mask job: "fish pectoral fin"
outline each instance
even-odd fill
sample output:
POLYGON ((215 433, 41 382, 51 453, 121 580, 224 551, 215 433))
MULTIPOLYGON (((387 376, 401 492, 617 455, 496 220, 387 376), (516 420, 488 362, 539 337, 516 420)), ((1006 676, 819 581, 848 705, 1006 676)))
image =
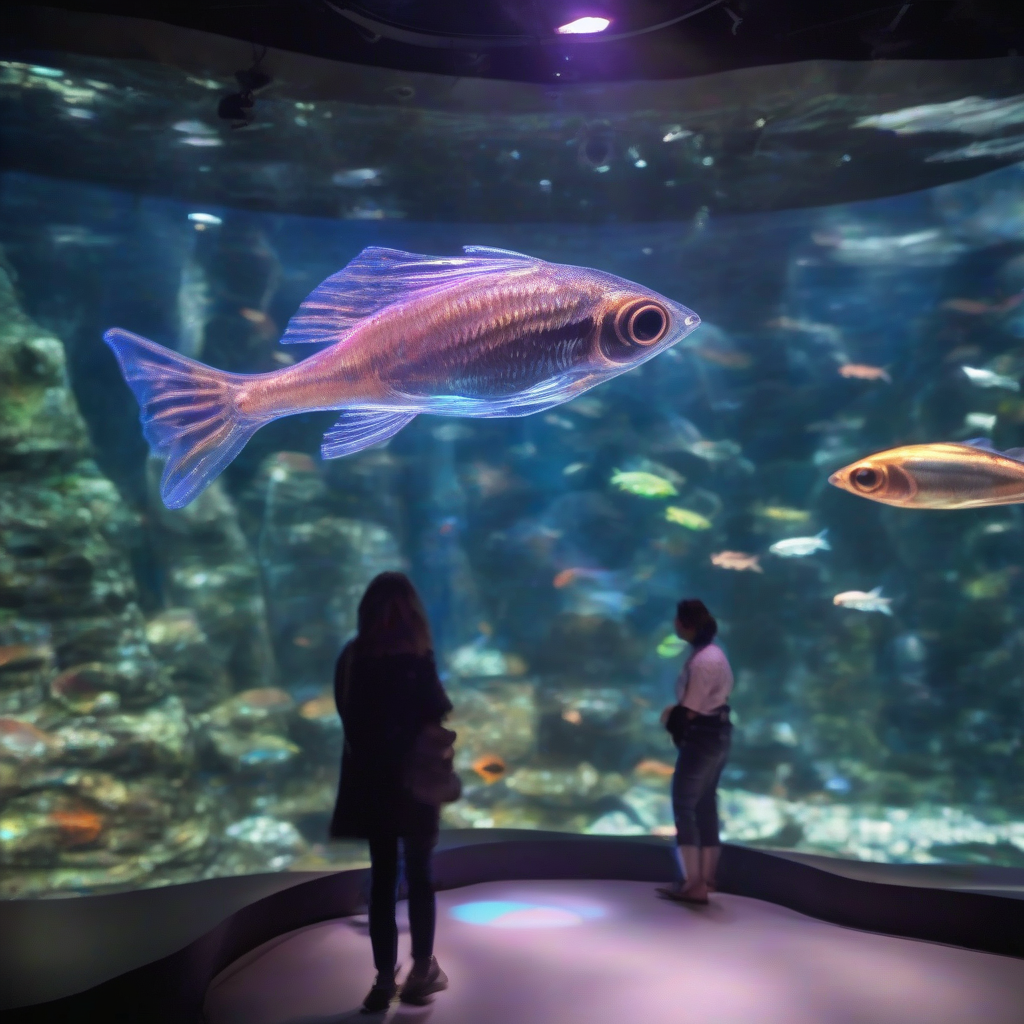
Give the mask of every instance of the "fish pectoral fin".
POLYGON ((515 253, 488 249, 475 256, 468 247, 466 256, 444 257, 416 254, 388 248, 372 246, 365 249, 341 270, 326 279, 309 294, 289 322, 280 344, 331 343, 339 341, 361 320, 388 306, 475 276, 530 269, 541 261, 515 253))
POLYGON ((326 460, 346 456, 387 440, 396 434, 416 417, 416 413, 371 409, 353 409, 343 411, 337 422, 324 434, 321 450, 322 458, 326 460))

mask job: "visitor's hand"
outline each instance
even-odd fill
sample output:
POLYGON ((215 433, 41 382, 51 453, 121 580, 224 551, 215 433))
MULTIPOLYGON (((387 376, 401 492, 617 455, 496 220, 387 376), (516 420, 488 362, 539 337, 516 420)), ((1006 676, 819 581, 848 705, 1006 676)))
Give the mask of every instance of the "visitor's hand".
POLYGON ((662 712, 660 717, 660 721, 662 725, 666 725, 670 714, 675 705, 669 705, 662 712))

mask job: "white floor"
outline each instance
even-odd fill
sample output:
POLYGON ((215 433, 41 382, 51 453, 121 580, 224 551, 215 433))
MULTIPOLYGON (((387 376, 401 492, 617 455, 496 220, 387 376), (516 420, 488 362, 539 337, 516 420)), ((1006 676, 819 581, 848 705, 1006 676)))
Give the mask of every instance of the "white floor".
MULTIPOLYGON (((437 1024, 852 1024, 1022 1024, 1024 1020, 1024 960, 856 931, 824 923, 774 905, 742 897, 717 895, 708 908, 691 908, 656 899, 651 884, 616 881, 492 882, 439 893, 436 954, 452 985, 425 1009, 393 1005, 388 1020, 437 1024)), ((209 987, 205 1008, 207 1024, 324 1024, 351 1019, 380 1021, 356 1012, 374 976, 365 918, 347 918, 315 925, 273 940, 227 968, 209 987)), ((399 958, 408 964, 408 934, 402 929, 399 958)))

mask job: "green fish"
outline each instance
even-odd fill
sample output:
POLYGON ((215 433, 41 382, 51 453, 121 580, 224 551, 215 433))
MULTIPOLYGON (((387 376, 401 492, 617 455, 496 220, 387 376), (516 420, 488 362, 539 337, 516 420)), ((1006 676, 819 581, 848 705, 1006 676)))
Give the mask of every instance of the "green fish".
POLYGON ((611 483, 627 493, 647 498, 661 498, 674 496, 678 494, 676 487, 668 480, 649 472, 641 471, 623 471, 616 469, 610 479, 611 483))
POLYGON ((663 658, 672 658, 680 654, 686 648, 686 642, 673 634, 670 634, 665 636, 657 646, 656 651, 659 656, 663 658))
POLYGON ((693 531, 698 531, 710 529, 712 524, 708 518, 690 509, 670 505, 665 512, 665 519, 693 531))

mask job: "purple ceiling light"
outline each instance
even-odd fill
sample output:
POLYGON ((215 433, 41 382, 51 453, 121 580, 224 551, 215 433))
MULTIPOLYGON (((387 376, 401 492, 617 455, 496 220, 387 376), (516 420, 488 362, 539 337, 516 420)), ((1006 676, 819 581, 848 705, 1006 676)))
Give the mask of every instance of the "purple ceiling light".
POLYGON ((583 16, 557 28, 557 33, 566 35, 583 34, 592 34, 605 31, 611 23, 607 18, 595 16, 583 16))

